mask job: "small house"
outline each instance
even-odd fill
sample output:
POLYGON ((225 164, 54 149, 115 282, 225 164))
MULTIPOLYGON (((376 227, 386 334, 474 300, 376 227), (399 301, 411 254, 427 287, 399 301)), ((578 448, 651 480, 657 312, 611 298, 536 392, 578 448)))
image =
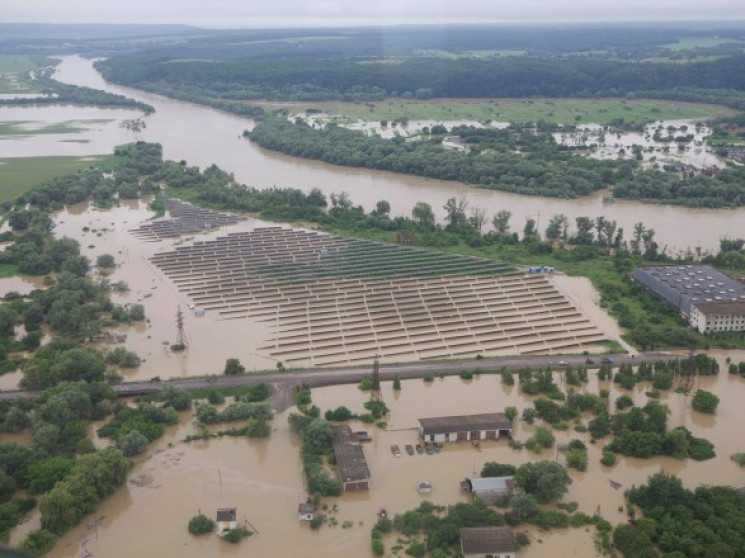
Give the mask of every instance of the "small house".
POLYGON ((501 499, 510 495, 514 492, 515 486, 514 480, 512 476, 505 476, 503 477, 475 477, 465 479, 461 484, 462 489, 488 505, 494 505, 501 499))
POLYGON ((460 533, 461 554, 465 558, 515 558, 515 548, 513 531, 511 527, 505 526, 498 527, 483 527, 461 528, 460 533))
POLYGON ((419 431, 424 441, 430 443, 439 443, 457 441, 494 440, 504 436, 511 436, 512 422, 503 413, 488 413, 475 415, 425 418, 419 418, 419 431))
POLYGON ((301 503, 298 507, 298 516, 300 521, 312 521, 314 517, 315 507, 313 504, 307 503, 301 503))
POLYGON ((217 533, 220 537, 231 530, 235 529, 237 525, 237 508, 218 508, 216 517, 217 529, 217 533))

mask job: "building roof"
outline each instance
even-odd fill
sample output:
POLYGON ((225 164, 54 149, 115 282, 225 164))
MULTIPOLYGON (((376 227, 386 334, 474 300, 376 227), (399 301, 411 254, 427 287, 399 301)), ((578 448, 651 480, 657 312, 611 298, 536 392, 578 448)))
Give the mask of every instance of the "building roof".
POLYGON ((342 482, 352 482, 370 479, 370 474, 362 448, 357 441, 349 426, 343 425, 332 426, 333 436, 333 448, 337 464, 342 482))
POLYGON ((512 424, 503 413, 488 413, 482 414, 460 416, 421 418, 419 420, 424 435, 450 433, 462 431, 491 430, 511 430, 512 424))
POLYGON ((708 265, 663 265, 642 267, 635 269, 635 275, 643 274, 651 278, 659 284, 664 285, 676 293, 680 297, 687 299, 693 304, 697 306, 701 303, 730 304, 734 302, 745 302, 745 284, 735 280, 708 265))
POLYGON ((460 533, 461 547, 463 555, 472 554, 482 554, 514 552, 514 538, 512 528, 507 526, 502 526, 498 527, 483 527, 461 528, 460 533))
POLYGON ((716 315, 719 316, 738 316, 745 315, 745 301, 743 302, 730 302, 726 303, 718 302, 717 303, 711 302, 694 302, 693 304, 699 311, 708 316, 716 315))
POLYGON ((505 476, 503 477, 479 477, 469 478, 468 482, 470 490, 475 493, 480 492, 511 492, 514 488, 514 481, 512 476, 505 476))
POLYGON ((237 509, 235 508, 219 508, 217 511, 217 516, 216 520, 219 522, 229 522, 236 521, 237 509))
POLYGON ((315 510, 315 506, 313 504, 309 503, 300 503, 298 507, 298 513, 303 515, 308 514, 313 514, 315 510))

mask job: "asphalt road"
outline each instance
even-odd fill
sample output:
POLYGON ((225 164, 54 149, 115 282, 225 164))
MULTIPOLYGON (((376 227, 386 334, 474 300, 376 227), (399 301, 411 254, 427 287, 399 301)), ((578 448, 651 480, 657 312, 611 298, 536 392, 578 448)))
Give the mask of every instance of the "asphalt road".
MULTIPOLYGON (((166 381, 135 381, 118 383, 112 387, 119 397, 147 394, 159 391, 169 386, 179 389, 191 389, 256 385, 260 383, 270 384, 278 392, 287 387, 302 384, 312 387, 357 383, 364 377, 371 375, 372 365, 367 366, 322 368, 291 370, 284 372, 260 372, 237 376, 215 376, 174 379, 166 381)), ((556 371, 563 368, 558 362, 563 361, 574 366, 586 364, 587 355, 575 356, 557 356, 503 357, 408 363, 385 365, 379 366, 380 380, 389 381, 397 375, 402 379, 423 378, 426 374, 441 375, 456 375, 465 370, 479 370, 485 373, 498 371, 503 367, 513 371, 522 368, 542 368, 551 365, 556 371)), ((607 355, 590 357, 596 362, 589 367, 599 367, 602 358, 612 358, 615 366, 625 363, 653 362, 677 357, 668 353, 643 353, 638 355, 607 355)), ((0 399, 9 399, 38 396, 40 392, 17 390, 0 391, 0 399)))

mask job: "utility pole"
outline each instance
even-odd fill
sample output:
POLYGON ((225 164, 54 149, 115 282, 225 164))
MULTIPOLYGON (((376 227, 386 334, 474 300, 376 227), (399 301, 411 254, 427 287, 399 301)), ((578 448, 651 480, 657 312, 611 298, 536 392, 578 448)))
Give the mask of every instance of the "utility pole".
POLYGON ((184 328, 184 322, 183 313, 179 305, 177 312, 176 318, 177 334, 177 344, 185 349, 188 345, 184 328))
POLYGON ((379 358, 377 354, 374 358, 372 376, 372 386, 370 396, 370 400, 375 401, 382 401, 382 394, 380 385, 379 366, 379 358))

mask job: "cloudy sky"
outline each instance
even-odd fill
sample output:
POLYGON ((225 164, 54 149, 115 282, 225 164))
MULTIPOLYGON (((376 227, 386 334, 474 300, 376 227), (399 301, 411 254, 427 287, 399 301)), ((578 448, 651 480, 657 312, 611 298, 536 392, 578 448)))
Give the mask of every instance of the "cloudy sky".
POLYGON ((315 26, 406 23, 454 23, 602 21, 677 20, 722 20, 745 19, 745 0, 440 0, 0 0, 0 22, 91 23, 178 23, 212 27, 315 26))

